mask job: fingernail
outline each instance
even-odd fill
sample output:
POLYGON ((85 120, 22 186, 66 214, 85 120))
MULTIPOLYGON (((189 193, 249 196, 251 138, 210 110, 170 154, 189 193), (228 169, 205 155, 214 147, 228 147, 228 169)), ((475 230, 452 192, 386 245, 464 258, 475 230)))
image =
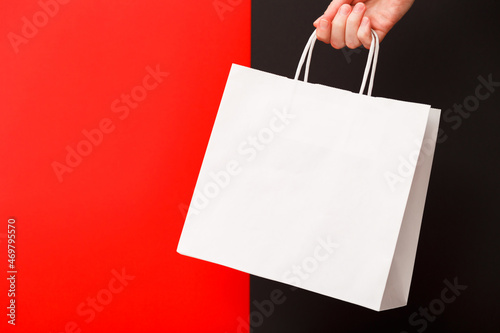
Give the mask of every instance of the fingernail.
POLYGON ((363 3, 359 3, 357 4, 356 4, 353 10, 354 12, 358 13, 363 11, 364 9, 364 5, 363 3))
POLYGON ((369 24, 369 19, 368 17, 364 17, 362 20, 362 23, 360 23, 364 26, 369 24))
POLYGON ((351 7, 348 5, 342 5, 340 8, 340 14, 345 16, 349 14, 350 12, 351 7))
POLYGON ((327 29, 329 24, 329 22, 325 19, 321 19, 320 22, 320 29, 327 29))

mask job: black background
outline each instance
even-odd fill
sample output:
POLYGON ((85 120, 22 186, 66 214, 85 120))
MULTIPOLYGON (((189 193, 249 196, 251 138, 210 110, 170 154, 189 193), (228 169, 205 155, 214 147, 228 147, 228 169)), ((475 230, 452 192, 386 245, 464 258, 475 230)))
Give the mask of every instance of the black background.
MULTIPOLYGON (((462 115, 446 110, 474 95, 481 76, 487 79, 490 74, 495 82, 500 82, 500 1, 416 0, 414 6, 382 42, 373 95, 427 104, 442 109, 441 128, 443 132, 436 148, 408 305, 402 308, 382 312, 378 312, 303 290, 290 291, 290 286, 251 276, 251 313, 258 310, 254 303, 269 299, 270 292, 275 288, 285 292, 286 302, 275 307, 271 314, 252 326, 254 333, 274 332, 500 332, 498 298, 500 294, 499 195, 500 177, 498 172, 500 139, 500 86, 488 99, 481 101, 476 111, 466 112, 462 115), (445 279, 452 281, 456 279, 468 288, 453 302, 446 305, 443 313, 426 324, 411 325, 408 320, 412 314, 441 296, 445 279)), ((292 78, 302 50, 313 29, 312 23, 328 7, 329 1, 293 0, 252 0, 252 67, 292 78)), ((353 91, 359 90, 367 53, 365 49, 340 51, 322 43, 317 43, 311 68, 310 81, 353 91)))

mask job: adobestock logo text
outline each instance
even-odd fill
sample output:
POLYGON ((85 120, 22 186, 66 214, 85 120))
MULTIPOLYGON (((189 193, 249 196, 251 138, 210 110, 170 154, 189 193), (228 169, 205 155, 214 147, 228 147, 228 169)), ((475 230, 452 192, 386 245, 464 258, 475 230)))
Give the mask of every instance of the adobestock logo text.
POLYGON ((59 13, 60 5, 68 4, 71 0, 40 0, 37 2, 40 9, 37 11, 29 18, 25 16, 21 17, 22 25, 20 29, 20 34, 8 32, 7 37, 15 53, 19 53, 19 45, 26 44, 32 39, 38 35, 40 29, 45 27, 49 23, 50 19, 55 17, 59 13))
MULTIPOLYGON (((89 156, 97 147, 103 143, 105 135, 113 132, 116 128, 115 122, 110 118, 104 117, 98 123, 97 127, 90 129, 83 129, 81 132, 82 139, 78 141, 75 145, 66 145, 66 156, 63 162, 53 161, 51 165, 54 172, 59 182, 63 182, 63 175, 70 173, 83 162, 83 159, 89 156)), ((157 88, 170 73, 160 71, 160 66, 157 64, 155 69, 149 66, 146 67, 147 74, 143 78, 141 83, 133 87, 129 93, 122 93, 120 97, 114 100, 111 104, 111 112, 117 115, 118 119, 122 121, 129 117, 130 111, 138 107, 140 102, 144 101, 148 95, 148 92, 157 88)))
MULTIPOLYGON (((296 116, 290 113, 286 107, 281 110, 273 109, 272 113, 273 115, 270 119, 267 126, 257 131, 254 135, 250 135, 237 146, 237 155, 242 157, 244 161, 248 163, 253 161, 257 158, 258 154, 274 141, 278 134, 282 132, 291 122, 296 116)), ((232 177, 239 175, 243 171, 244 165, 236 159, 232 159, 227 162, 224 169, 209 173, 211 180, 199 188, 194 192, 190 208, 192 214, 197 215, 209 205, 210 201, 219 195, 222 190, 228 186, 231 182, 232 177)), ((179 207, 182 213, 184 205, 180 204, 179 207)))

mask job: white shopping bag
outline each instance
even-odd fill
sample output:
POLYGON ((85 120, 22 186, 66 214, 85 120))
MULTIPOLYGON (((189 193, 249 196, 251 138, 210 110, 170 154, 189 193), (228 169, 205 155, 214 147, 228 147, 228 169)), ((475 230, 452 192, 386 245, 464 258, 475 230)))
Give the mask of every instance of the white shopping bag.
POLYGON ((378 53, 378 38, 374 34, 360 94, 306 82, 315 38, 313 32, 301 58, 295 80, 236 65, 232 66, 189 209, 178 247, 179 253, 222 265, 380 311, 406 305, 438 129, 440 111, 425 105, 370 96, 378 53), (297 78, 308 53, 305 82, 297 78), (372 64, 368 95, 362 95, 372 64))

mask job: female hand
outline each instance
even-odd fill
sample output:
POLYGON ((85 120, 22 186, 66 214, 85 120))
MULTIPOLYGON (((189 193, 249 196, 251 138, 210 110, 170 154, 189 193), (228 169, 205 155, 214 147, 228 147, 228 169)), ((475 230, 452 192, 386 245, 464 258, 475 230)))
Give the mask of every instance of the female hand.
POLYGON ((328 7, 324 14, 315 21, 314 25, 317 29, 317 38, 322 41, 331 44, 335 49, 340 49, 346 46, 352 49, 356 48, 362 45, 369 50, 371 42, 371 29, 374 29, 381 41, 397 22, 403 17, 413 4, 414 0, 333 0, 328 7))

